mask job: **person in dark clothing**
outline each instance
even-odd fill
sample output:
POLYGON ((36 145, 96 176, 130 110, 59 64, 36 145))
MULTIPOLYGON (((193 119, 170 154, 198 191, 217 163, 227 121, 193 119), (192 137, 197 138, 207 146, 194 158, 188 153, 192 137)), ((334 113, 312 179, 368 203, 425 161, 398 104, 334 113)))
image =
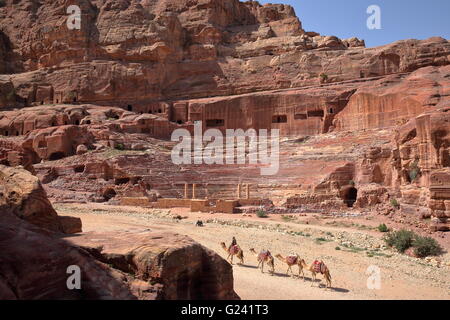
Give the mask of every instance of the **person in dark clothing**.
POLYGON ((233 246, 237 245, 237 242, 235 237, 233 236, 231 244, 228 249, 229 249, 229 252, 230 250, 233 246))

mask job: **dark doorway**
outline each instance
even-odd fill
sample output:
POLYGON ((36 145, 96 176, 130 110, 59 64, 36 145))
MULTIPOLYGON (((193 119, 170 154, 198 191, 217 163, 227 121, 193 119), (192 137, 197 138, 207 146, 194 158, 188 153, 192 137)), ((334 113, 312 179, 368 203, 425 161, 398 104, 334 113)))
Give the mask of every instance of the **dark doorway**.
POLYGON ((287 123, 287 116, 285 115, 274 115, 272 119, 272 123, 287 123))
POLYGON ((128 111, 132 111, 133 109, 132 105, 128 105, 127 108, 128 111))
POLYGON ((115 190, 111 188, 107 189, 104 193, 103 196, 106 202, 107 201, 108 201, 114 198, 117 194, 115 190))
POLYGON ((347 187, 343 192, 343 199, 346 204, 349 208, 353 207, 357 199, 358 190, 354 187, 347 187))
POLYGON ((54 152, 56 153, 52 153, 49 158, 50 161, 59 160, 64 158, 65 156, 66 155, 62 152, 54 152))
POLYGON ((81 165, 76 167, 75 166, 74 171, 77 173, 83 173, 85 169, 85 165, 81 165))
POLYGON ((116 178, 115 181, 115 185, 118 185, 125 184, 129 183, 130 179, 128 178, 116 178))

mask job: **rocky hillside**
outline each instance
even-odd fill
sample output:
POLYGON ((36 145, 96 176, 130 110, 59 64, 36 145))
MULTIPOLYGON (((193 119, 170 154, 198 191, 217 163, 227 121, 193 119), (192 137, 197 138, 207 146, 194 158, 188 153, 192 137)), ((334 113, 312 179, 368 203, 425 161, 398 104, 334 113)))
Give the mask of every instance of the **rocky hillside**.
POLYGON ((6 0, 0 10, 0 130, 0 162, 9 166, 22 165, 39 176, 50 196, 61 201, 110 201, 122 197, 180 197, 185 182, 218 185, 214 191, 217 196, 227 197, 236 184, 244 179, 254 184, 261 195, 284 202, 291 207, 310 206, 324 210, 348 210, 348 203, 359 209, 395 215, 401 213, 424 221, 431 230, 448 230, 450 213, 450 42, 439 37, 422 40, 404 40, 376 48, 366 48, 363 40, 338 38, 306 31, 290 6, 233 0, 88 0, 78 1, 82 13, 80 30, 68 30, 66 9, 74 1, 52 0, 6 0), (194 121, 202 120, 203 129, 278 129, 286 143, 281 150, 279 175, 263 179, 253 166, 174 166, 168 153, 173 145, 167 141, 175 128, 193 129, 194 121))

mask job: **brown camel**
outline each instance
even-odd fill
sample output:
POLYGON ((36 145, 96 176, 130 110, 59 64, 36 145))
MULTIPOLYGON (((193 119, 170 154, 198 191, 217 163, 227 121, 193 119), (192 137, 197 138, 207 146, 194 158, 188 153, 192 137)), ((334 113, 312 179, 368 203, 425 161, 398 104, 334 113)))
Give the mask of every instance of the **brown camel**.
POLYGON ((266 264, 272 269, 269 271, 272 275, 275 271, 274 263, 274 259, 270 252, 267 250, 262 250, 258 255, 253 247, 249 250, 256 256, 258 263, 258 269, 261 265, 261 272, 264 273, 264 263, 268 263, 266 264))
POLYGON ((227 260, 230 259, 230 263, 233 264, 233 258, 235 254, 240 261, 240 264, 244 264, 244 256, 243 251, 238 245, 234 245, 229 248, 228 248, 224 242, 221 242, 221 245, 224 250, 228 253, 227 260), (231 256, 231 260, 230 258, 231 256))
POLYGON ((316 274, 319 274, 317 273, 323 274, 326 281, 326 288, 331 288, 331 276, 330 272, 328 268, 323 262, 324 261, 315 261, 309 266, 307 266, 303 259, 302 265, 303 267, 304 268, 312 273, 312 282, 311 286, 313 286, 316 279, 316 274))
POLYGON ((293 275, 294 275, 292 268, 292 266, 297 265, 299 269, 299 278, 301 274, 304 280, 303 264, 306 264, 304 260, 300 258, 298 254, 285 257, 284 258, 281 254, 277 254, 275 257, 277 258, 288 265, 288 268, 286 272, 287 276, 288 275, 290 270, 293 275))

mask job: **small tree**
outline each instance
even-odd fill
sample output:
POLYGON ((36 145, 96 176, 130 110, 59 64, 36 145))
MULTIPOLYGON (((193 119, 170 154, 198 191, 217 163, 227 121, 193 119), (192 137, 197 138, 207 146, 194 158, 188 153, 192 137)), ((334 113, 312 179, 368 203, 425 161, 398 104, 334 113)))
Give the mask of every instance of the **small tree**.
POLYGON ((394 247, 398 251, 402 253, 404 252, 412 246, 415 236, 414 232, 403 229, 401 230, 389 233, 384 239, 386 243, 389 247, 394 247))
POLYGON ((389 231, 388 227, 383 223, 382 225, 381 223, 378 227, 378 229, 379 231, 384 233, 389 231))
POLYGON ((401 208, 400 207, 400 205, 398 201, 396 200, 398 199, 392 198, 391 198, 390 202, 391 206, 397 209, 401 208))
POLYGON ((264 210, 260 209, 258 211, 257 209, 256 215, 260 218, 267 218, 268 216, 266 212, 264 210))
POLYGON ((414 250, 414 254, 418 257, 423 258, 429 256, 436 256, 442 253, 442 249, 441 247, 436 240, 430 237, 425 237, 419 236, 417 235, 414 239, 413 244, 414 250))
POLYGON ((321 73, 319 76, 321 84, 322 83, 326 83, 328 80, 328 75, 324 73, 321 73))
POLYGON ((123 151, 125 148, 123 144, 121 143, 119 143, 115 145, 115 149, 118 150, 119 150, 123 151))

